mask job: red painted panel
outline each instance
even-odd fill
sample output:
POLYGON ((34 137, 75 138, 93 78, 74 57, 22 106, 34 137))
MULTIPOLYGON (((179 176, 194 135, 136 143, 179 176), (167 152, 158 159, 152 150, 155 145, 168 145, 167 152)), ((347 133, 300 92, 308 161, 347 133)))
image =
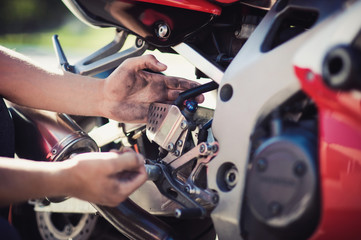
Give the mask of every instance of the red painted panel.
POLYGON ((206 0, 135 0, 137 1, 151 3, 169 6, 197 11, 199 11, 209 13, 216 15, 220 15, 221 13, 221 8, 218 6, 211 3, 206 0))
POLYGON ((232 3, 237 2, 240 0, 214 0, 217 2, 225 4, 229 4, 232 3))
POLYGON ((361 123, 361 97, 355 93, 335 91, 329 89, 323 84, 321 76, 313 73, 309 70, 295 67, 295 71, 297 76, 300 80, 302 88, 317 104, 319 112, 319 163, 321 195, 321 220, 317 230, 310 240, 319 240, 360 239, 361 233, 361 123))

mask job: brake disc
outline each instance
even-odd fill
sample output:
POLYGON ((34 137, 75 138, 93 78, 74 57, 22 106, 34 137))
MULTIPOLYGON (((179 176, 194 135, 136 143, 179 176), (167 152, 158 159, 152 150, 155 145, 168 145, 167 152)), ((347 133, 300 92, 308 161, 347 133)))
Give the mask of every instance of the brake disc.
POLYGON ((38 228, 41 235, 44 240, 66 240, 70 239, 75 240, 87 240, 91 235, 95 227, 97 219, 97 216, 93 214, 64 213, 39 212, 35 212, 38 228))

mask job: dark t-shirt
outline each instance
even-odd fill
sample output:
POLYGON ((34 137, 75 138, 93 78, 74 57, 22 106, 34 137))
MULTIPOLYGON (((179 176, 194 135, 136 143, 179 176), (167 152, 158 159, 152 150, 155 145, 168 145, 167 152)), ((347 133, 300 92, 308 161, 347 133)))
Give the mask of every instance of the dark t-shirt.
POLYGON ((14 157, 14 125, 9 113, 9 112, 2 98, 0 96, 0 156, 9 157, 14 157))

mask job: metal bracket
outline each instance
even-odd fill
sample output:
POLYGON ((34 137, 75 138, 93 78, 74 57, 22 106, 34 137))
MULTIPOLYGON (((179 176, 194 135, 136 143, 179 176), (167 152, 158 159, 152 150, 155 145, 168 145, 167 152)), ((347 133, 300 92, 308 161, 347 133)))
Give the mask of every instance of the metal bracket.
POLYGON ((218 143, 215 142, 211 144, 202 143, 185 154, 167 165, 160 163, 156 165, 161 170, 161 174, 157 175, 157 179, 155 183, 161 193, 176 202, 182 205, 185 208, 175 210, 175 216, 181 218, 200 218, 205 217, 209 209, 213 209, 218 202, 219 199, 217 193, 209 189, 197 186, 195 182, 203 167, 205 167, 218 152, 218 143), (186 169, 190 166, 186 163, 196 160, 196 164, 191 171, 186 169))
POLYGON ((129 58, 139 56, 143 54, 147 50, 148 44, 140 38, 136 38, 135 43, 133 46, 120 52, 117 52, 123 47, 128 35, 128 33, 121 31, 116 34, 116 35, 113 41, 104 47, 95 52, 89 56, 78 62, 74 66, 74 72, 83 75, 93 75, 109 70, 118 66, 124 61, 129 58))
POLYGON ((154 103, 150 105, 148 116, 148 121, 146 129, 146 134, 149 140, 154 142, 164 149, 170 152, 174 155, 171 160, 181 155, 184 147, 184 143, 188 132, 188 123, 186 119, 181 112, 177 106, 173 105, 157 103, 154 103))

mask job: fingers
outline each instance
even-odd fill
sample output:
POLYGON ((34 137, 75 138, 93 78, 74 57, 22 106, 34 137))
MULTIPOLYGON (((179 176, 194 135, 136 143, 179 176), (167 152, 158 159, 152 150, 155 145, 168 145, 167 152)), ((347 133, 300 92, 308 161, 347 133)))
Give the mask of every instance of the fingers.
POLYGON ((147 176, 146 171, 144 166, 143 164, 141 168, 140 166, 137 172, 127 176, 129 179, 130 180, 118 179, 120 178, 117 179, 118 183, 118 193, 121 197, 121 195, 125 196, 124 195, 128 196, 129 195, 142 185, 147 179, 147 176))
POLYGON ((139 167, 144 165, 144 159, 141 154, 137 154, 134 152, 128 151, 118 155, 120 156, 116 159, 115 158, 114 165, 114 172, 130 171, 138 169, 139 167))
POLYGON ((155 72, 161 72, 166 70, 167 68, 167 66, 165 64, 161 63, 152 55, 144 55, 142 56, 133 58, 131 61, 135 62, 131 64, 136 64, 137 71, 138 70, 147 69, 149 69, 155 72))
POLYGON ((199 86, 199 84, 189 80, 181 78, 175 77, 166 77, 165 75, 164 82, 166 84, 167 88, 172 89, 185 90, 199 86))
POLYGON ((128 147, 122 147, 122 148, 118 150, 116 149, 111 149, 110 152, 113 152, 121 154, 127 152, 133 152, 133 153, 135 152, 132 148, 128 147))

